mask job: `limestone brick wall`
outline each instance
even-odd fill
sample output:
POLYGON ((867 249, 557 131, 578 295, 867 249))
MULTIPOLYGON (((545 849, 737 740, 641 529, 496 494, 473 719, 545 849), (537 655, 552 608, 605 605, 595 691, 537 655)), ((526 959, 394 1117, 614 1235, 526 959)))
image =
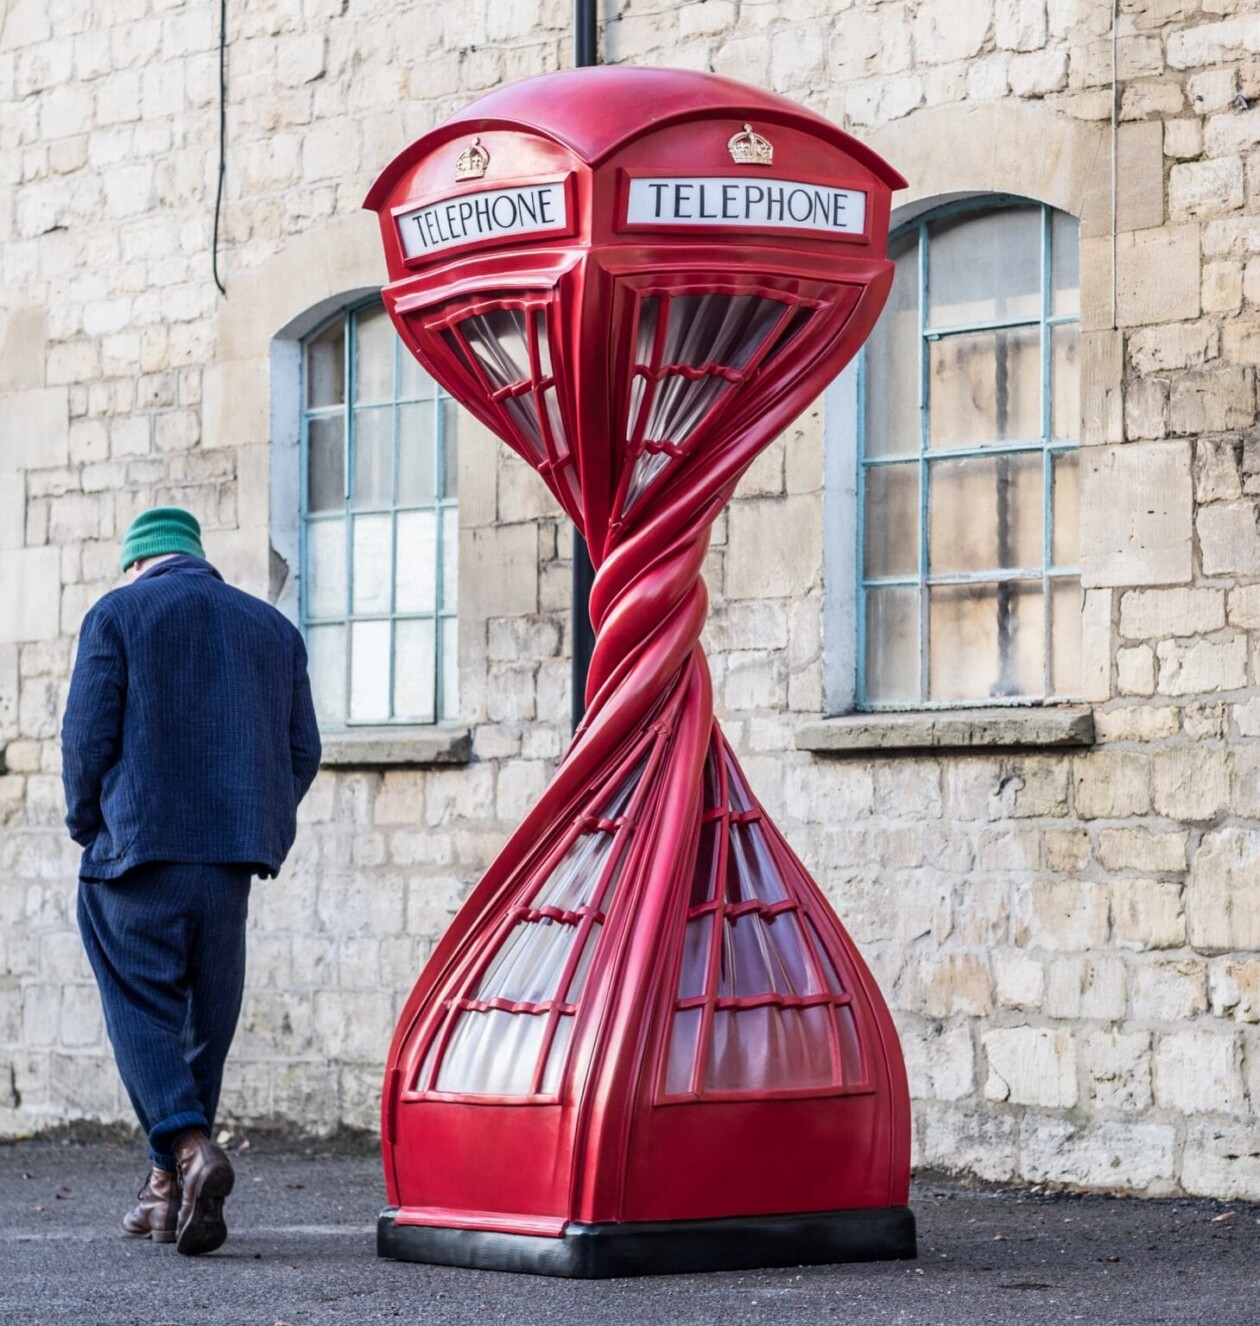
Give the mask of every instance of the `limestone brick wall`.
MULTIPOLYGON (((1260 482, 1255 379, 1260 350, 1260 0, 1122 0, 1114 41, 1110 0, 607 0, 602 35, 608 60, 705 68, 784 91, 852 129, 908 175, 907 208, 950 193, 1007 190, 1055 204, 1082 219, 1084 671, 1098 739, 1092 749, 822 756, 796 748, 800 725, 824 712, 836 586, 824 583, 824 539, 851 515, 825 462, 821 402, 758 460, 716 530, 707 571, 714 607, 707 634, 719 707, 759 794, 826 888, 877 974, 901 1026, 915 1104, 915 1160, 984 1177, 1142 1191, 1260 1196, 1260 482)), ((456 6, 370 0, 267 0, 231 6, 229 148, 220 299, 209 274, 219 67, 215 8, 167 0, 12 0, 0 5, 0 1015, 0 1135, 74 1119, 127 1118, 73 919, 76 854, 62 831, 56 731, 82 612, 115 581, 118 538, 134 511, 157 501, 187 504, 204 522, 210 554, 238 584, 282 596, 295 569, 272 556, 272 344, 319 304, 381 281, 374 220, 357 209, 372 175, 399 147, 484 89, 569 62, 569 5, 550 0, 456 6)), ((236 1123, 374 1127, 380 1070, 394 1014, 436 936, 553 769, 567 731, 569 536, 539 483, 491 439, 467 427, 461 436, 460 719, 472 729, 474 761, 459 767, 324 771, 303 808, 299 842, 281 880, 255 886, 248 996, 223 1108, 236 1123)))

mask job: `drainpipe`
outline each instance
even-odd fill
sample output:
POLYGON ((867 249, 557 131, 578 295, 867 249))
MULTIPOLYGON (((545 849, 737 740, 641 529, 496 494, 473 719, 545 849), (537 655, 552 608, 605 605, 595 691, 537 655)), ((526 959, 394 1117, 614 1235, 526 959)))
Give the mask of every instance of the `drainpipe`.
MULTIPOLYGON (((594 578, 594 571, 586 542, 575 529, 573 537, 571 639, 572 647, 571 672, 571 718, 573 730, 577 729, 585 713, 585 693, 595 636, 589 613, 589 601, 594 578)), ((577 68, 598 65, 598 43, 597 0, 574 0, 574 63, 577 68)))

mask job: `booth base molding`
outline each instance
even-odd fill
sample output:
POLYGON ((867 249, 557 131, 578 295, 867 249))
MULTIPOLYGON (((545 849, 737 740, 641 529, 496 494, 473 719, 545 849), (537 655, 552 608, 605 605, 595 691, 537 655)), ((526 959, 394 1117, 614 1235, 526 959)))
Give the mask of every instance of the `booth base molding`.
POLYGON ((378 1218, 377 1247, 379 1257, 449 1266, 588 1279, 915 1258, 916 1254, 916 1220, 908 1206, 715 1219, 566 1225, 558 1237, 425 1225, 395 1223, 396 1208, 386 1208, 378 1218))

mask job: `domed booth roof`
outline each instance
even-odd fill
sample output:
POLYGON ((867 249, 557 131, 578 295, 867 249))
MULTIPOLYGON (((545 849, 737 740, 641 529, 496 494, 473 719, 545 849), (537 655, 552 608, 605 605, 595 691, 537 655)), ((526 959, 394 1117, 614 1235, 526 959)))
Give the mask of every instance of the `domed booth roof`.
POLYGON ((631 66, 606 66, 562 71, 513 82, 478 99, 409 146, 384 169, 363 201, 366 208, 379 209, 401 174, 443 141, 494 128, 527 128, 557 140, 592 167, 638 136, 673 124, 724 115, 804 128, 843 151, 893 190, 906 187, 905 179, 876 153, 822 117, 784 97, 718 75, 631 66))

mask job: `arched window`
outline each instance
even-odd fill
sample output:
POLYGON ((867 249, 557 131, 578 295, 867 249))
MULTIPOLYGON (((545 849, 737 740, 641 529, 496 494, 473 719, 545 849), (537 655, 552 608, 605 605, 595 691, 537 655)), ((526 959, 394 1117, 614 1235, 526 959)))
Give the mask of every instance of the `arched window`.
POLYGON ((456 409, 454 403, 401 345, 379 299, 335 314, 304 339, 302 346, 301 508, 301 625, 307 642, 315 702, 322 724, 332 728, 359 724, 428 723, 455 715, 458 701, 456 631, 458 522, 456 495, 456 409))
POLYGON ((1072 698, 1080 687, 1081 621, 1077 510, 1080 394, 1078 222, 1062 211, 1020 199, 988 197, 928 211, 895 233, 889 247, 897 270, 890 300, 864 352, 858 382, 857 704, 864 708, 907 708, 1072 698))

